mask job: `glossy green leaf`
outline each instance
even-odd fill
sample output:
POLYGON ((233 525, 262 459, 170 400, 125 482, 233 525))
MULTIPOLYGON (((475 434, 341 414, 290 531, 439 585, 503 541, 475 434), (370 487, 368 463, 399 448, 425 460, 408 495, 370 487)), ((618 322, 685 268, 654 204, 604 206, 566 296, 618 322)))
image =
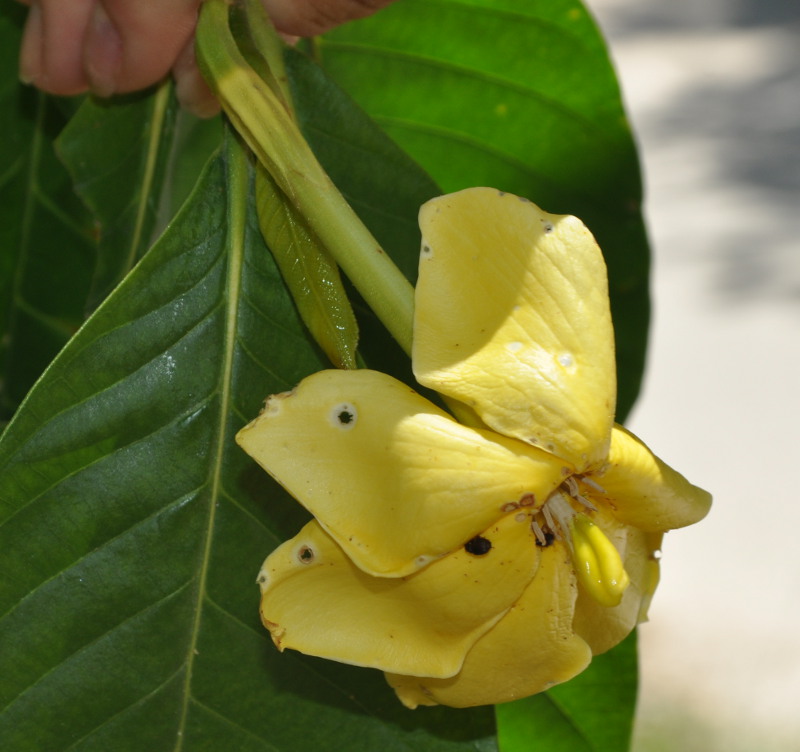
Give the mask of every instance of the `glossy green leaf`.
POLYGON ((170 146, 176 107, 169 84, 163 84, 154 95, 137 94, 112 102, 87 99, 59 137, 57 145, 60 156, 72 175, 75 189, 94 213, 98 240, 98 253, 93 283, 87 307, 92 310, 129 271, 151 244, 170 146))
POLYGON ((21 25, 24 9, 14 4, 5 4, 0 12, 0 194, 0 420, 9 417, 41 372, 82 322, 86 297, 94 267, 95 253, 91 217, 73 192, 69 176, 54 153, 52 141, 66 121, 60 101, 18 83, 17 62, 21 25))
MULTIPOLYGON (((399 704, 380 673, 277 652, 258 621, 255 576, 266 553, 298 529, 305 513, 234 445, 233 432, 256 414, 265 395, 288 388, 325 364, 309 339, 257 229, 247 166, 231 145, 211 164, 194 193, 168 231, 77 334, 28 397, 0 442, 0 706, 0 748, 19 750, 229 749, 276 750, 429 750, 439 752, 493 749, 493 716, 487 708, 460 713, 443 708, 412 716, 399 704)), ((348 103, 300 62, 293 67, 299 108, 336 105, 346 117, 323 135, 339 143, 341 152, 370 152, 379 165, 395 164, 398 185, 428 186, 425 176, 411 179, 412 166, 364 120, 349 115, 348 103)), ((375 183, 388 173, 373 173, 347 186, 400 254, 417 256, 418 237, 403 251, 405 234, 391 228, 413 227, 420 197, 404 192, 382 206, 375 183), (414 216, 402 218, 404 206, 414 206, 414 216)))
POLYGON ((200 173, 211 155, 216 151, 222 136, 222 122, 221 118, 200 119, 181 109, 176 113, 173 131, 172 146, 164 172, 155 230, 161 232, 173 218, 193 189, 200 173))
POLYGON ((636 151, 621 102, 617 81, 600 35, 584 5, 575 0, 404 0, 365 20, 339 27, 315 42, 313 53, 320 63, 399 144, 426 169, 446 192, 483 184, 530 198, 548 212, 579 215, 595 234, 607 258, 617 341, 619 380, 618 420, 624 418, 638 391, 644 359, 648 320, 648 249, 640 211, 641 189, 636 151))

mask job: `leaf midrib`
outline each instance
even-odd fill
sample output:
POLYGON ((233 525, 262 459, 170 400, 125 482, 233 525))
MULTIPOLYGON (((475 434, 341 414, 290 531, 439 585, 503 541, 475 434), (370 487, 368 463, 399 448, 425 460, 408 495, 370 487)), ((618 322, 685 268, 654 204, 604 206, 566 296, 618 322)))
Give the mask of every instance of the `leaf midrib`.
POLYGON ((159 143, 163 135, 164 124, 166 117, 170 94, 170 83, 162 83, 154 98, 152 119, 149 125, 149 136, 145 162, 141 182, 141 186, 132 236, 129 245, 124 267, 126 271, 130 270, 135 264, 142 241, 142 235, 146 220, 148 201, 148 196, 153 186, 158 159, 159 143))
POLYGON ((192 693, 192 677, 202 619, 208 573, 213 545, 217 498, 221 495, 223 462, 226 448, 227 429, 238 318, 238 308, 241 289, 246 225, 247 201, 249 184, 246 158, 241 148, 230 133, 226 133, 227 149, 225 149, 229 191, 227 209, 228 240, 227 244, 228 266, 225 293, 225 299, 227 307, 224 332, 224 348, 220 371, 221 387, 220 391, 218 425, 211 469, 208 518, 198 586, 196 606, 185 662, 186 670, 181 711, 176 733, 175 752, 182 752, 192 693))

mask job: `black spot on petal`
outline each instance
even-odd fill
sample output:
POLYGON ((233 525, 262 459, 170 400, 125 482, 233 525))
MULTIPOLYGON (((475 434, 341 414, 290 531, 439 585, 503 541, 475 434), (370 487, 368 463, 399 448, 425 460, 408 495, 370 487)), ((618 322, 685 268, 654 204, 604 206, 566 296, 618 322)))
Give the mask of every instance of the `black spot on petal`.
POLYGON ((467 552, 476 556, 481 556, 486 554, 491 550, 492 546, 491 542, 487 539, 480 536, 476 536, 466 543, 464 547, 467 552))

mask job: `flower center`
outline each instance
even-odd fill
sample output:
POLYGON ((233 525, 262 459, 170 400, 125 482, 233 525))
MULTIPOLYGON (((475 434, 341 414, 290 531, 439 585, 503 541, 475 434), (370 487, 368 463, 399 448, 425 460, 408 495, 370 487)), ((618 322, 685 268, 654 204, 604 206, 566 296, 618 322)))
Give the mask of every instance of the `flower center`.
POLYGON ((617 549, 597 524, 593 522, 590 515, 598 509, 582 492, 578 480, 590 487, 602 491, 592 480, 581 477, 570 477, 555 491, 551 494, 532 520, 531 525, 539 546, 547 547, 557 540, 565 542, 568 546, 578 579, 589 594, 602 605, 612 607, 619 604, 630 580, 617 549))

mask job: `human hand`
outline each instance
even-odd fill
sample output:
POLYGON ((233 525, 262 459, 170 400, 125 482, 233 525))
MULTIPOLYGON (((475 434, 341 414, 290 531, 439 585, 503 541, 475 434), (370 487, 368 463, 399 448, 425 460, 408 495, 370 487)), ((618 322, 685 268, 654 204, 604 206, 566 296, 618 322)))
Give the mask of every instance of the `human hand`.
MULTIPOLYGON (((194 32, 200 0, 20 0, 30 6, 20 51, 20 79, 49 93, 68 96, 90 91, 100 97, 139 90, 158 82, 171 71, 175 79, 178 99, 184 107, 202 117, 211 116, 219 110, 219 105, 197 69, 194 53, 194 32)), ((369 15, 394 0, 261 0, 277 29, 287 39, 317 35, 345 22, 369 15)))

